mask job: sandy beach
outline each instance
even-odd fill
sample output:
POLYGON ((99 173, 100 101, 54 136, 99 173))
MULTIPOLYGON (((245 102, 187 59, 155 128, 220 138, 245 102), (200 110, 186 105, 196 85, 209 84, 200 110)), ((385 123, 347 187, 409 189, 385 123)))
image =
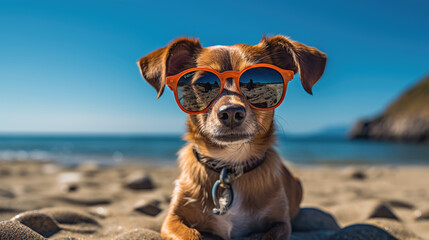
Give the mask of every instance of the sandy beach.
MULTIPOLYGON (((0 228, 0 239, 7 239, 25 232, 30 238, 25 239, 159 239, 158 231, 167 212, 174 179, 180 174, 175 166, 166 167, 142 165, 126 165, 103 167, 89 163, 74 167, 64 167, 51 162, 7 161, 0 161, 0 228)), ((338 226, 330 227, 323 233, 326 237, 313 238, 294 232, 292 239, 328 239, 338 230, 354 224, 364 223, 378 226, 398 239, 429 239, 429 167, 423 166, 330 167, 326 166, 314 167, 291 166, 292 171, 302 179, 304 188, 304 198, 302 206, 309 213, 316 208, 333 216, 338 226)), ((311 222, 293 224, 294 230, 313 224, 311 222)), ((322 219, 323 226, 327 221, 322 219)))

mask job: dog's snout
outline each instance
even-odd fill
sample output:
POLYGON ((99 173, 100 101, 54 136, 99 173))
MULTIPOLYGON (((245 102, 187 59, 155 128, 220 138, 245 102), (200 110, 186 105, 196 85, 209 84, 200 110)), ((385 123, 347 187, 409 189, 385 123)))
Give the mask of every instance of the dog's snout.
POLYGON ((228 127, 233 128, 239 126, 244 120, 246 115, 246 111, 244 107, 240 105, 224 105, 220 106, 217 112, 218 119, 219 119, 221 123, 228 127))

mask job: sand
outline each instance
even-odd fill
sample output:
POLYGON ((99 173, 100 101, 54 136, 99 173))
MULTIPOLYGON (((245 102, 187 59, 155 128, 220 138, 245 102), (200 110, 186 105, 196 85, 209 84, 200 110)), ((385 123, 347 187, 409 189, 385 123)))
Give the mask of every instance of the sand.
MULTIPOLYGON (((72 236, 78 239, 137 239, 136 236, 158 236, 152 231, 159 232, 163 220, 167 212, 174 181, 179 173, 175 166, 126 165, 105 167, 89 164, 73 167, 64 167, 51 162, 5 161, 0 161, 0 222, 0 236, 3 229, 3 238, 14 229, 18 232, 28 231, 32 237, 27 239, 37 239, 33 235, 32 229, 51 239, 65 239, 72 236), (33 225, 38 221, 43 221, 42 227, 33 225), (28 225, 29 229, 21 225, 28 225)), ((304 188, 303 207, 314 207, 331 214, 341 228, 358 223, 374 223, 378 219, 368 220, 373 211, 382 204, 400 220, 393 220, 407 230, 424 239, 429 239, 429 167, 425 166, 327 167, 313 167, 291 166, 292 171, 302 179, 304 188)))

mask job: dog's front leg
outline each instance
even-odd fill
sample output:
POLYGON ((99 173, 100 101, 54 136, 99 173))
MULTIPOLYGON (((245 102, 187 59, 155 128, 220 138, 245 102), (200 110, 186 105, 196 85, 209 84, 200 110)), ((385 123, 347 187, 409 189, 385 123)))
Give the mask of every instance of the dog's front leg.
POLYGON ((190 228, 183 223, 179 216, 171 214, 169 214, 165 220, 162 226, 161 231, 161 235, 163 239, 170 240, 200 240, 202 239, 202 235, 196 229, 192 228, 190 228))
POLYGON ((272 226, 264 235, 262 238, 262 240, 285 240, 289 239, 291 232, 291 227, 289 223, 283 223, 277 223, 272 226))

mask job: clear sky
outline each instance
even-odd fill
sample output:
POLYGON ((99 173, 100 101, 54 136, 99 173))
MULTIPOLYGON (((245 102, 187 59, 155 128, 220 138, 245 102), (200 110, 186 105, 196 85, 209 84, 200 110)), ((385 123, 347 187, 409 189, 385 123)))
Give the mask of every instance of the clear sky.
POLYGON ((313 89, 313 96, 307 94, 301 86, 298 76, 291 82, 284 102, 276 111, 278 125, 284 132, 305 133, 335 126, 348 126, 358 119, 377 115, 402 92, 413 85, 429 72, 429 1, 351 1, 181 1, 42 1, 0 0, 0 132, 85 133, 183 133, 186 116, 177 106, 172 93, 167 89, 158 101, 155 90, 140 77, 136 62, 141 57, 181 36, 198 37, 204 46, 219 45, 229 45, 238 43, 257 44, 264 33, 269 35, 282 34, 302 43, 318 48, 327 54, 328 62, 325 74, 313 89))

